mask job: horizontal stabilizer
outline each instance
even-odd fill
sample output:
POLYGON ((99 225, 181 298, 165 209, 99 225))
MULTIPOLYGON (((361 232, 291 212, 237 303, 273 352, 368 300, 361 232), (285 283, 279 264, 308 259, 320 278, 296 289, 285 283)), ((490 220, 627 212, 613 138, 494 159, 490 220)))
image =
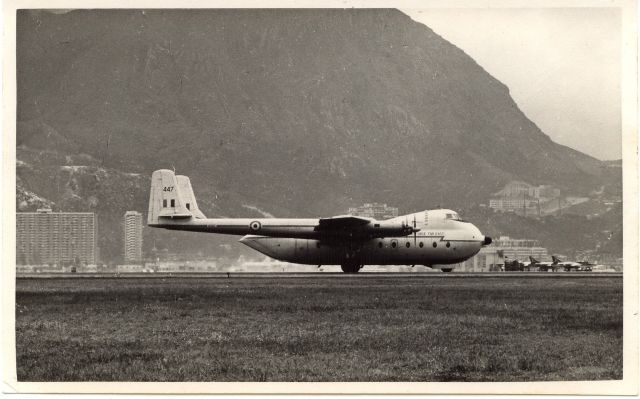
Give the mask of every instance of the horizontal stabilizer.
POLYGON ((179 213, 171 211, 165 210, 161 210, 158 215, 159 219, 160 218, 181 219, 194 217, 191 213, 179 213))

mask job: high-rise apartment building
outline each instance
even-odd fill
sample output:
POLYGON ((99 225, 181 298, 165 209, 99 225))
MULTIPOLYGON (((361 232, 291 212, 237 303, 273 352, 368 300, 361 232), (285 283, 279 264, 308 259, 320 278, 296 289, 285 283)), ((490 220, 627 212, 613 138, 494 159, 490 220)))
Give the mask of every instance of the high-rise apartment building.
POLYGON ((124 260, 125 264, 138 264, 142 262, 142 214, 136 211, 127 211, 124 216, 124 260))
POLYGON ((38 209, 37 212, 16 212, 16 247, 17 263, 23 265, 41 265, 50 264, 59 265, 76 263, 87 264, 95 264, 97 260, 97 216, 93 213, 53 212, 49 209, 38 209))

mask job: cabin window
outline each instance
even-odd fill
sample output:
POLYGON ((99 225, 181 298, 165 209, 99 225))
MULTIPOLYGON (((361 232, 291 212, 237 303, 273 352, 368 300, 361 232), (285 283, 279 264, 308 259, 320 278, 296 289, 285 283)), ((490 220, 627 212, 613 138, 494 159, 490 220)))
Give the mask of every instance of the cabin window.
POLYGON ((167 200, 165 199, 163 199, 163 207, 166 208, 167 206, 167 200))
POLYGON ((190 210, 190 204, 188 203, 186 203, 186 206, 187 210, 190 210))
POLYGON ((434 243, 432 244, 435 249, 437 247, 437 243, 436 242, 432 242, 434 243))
POLYGON ((410 244, 408 241, 406 244, 407 249, 408 248, 410 248, 410 244))
POLYGON ((171 199, 170 202, 172 208, 176 207, 175 206, 175 199, 171 199))
POLYGON ((424 244, 423 242, 420 242, 419 245, 420 248, 423 248, 424 244))
POLYGON ((383 243, 380 241, 378 244, 378 248, 382 248, 383 247, 383 243))
POLYGON ((392 248, 396 248, 397 246, 397 244, 394 240, 391 244, 392 248))

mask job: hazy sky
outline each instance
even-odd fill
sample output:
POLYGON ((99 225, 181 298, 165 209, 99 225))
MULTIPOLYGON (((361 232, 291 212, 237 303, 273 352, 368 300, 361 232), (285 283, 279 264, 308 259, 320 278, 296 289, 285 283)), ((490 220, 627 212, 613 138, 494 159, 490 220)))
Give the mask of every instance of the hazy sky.
POLYGON ((621 103, 620 99, 621 53, 621 12, 615 8, 549 9, 444 9, 402 10, 415 20, 423 23, 468 54, 488 72, 509 87, 511 95, 524 113, 555 141, 603 160, 621 158, 621 103))

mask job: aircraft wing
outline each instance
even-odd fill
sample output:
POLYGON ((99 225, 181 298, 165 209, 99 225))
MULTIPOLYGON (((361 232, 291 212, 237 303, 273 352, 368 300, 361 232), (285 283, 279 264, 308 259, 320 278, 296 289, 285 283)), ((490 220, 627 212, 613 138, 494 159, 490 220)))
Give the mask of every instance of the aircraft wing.
POLYGON ((335 236, 340 237, 345 236, 351 239, 358 239, 394 236, 406 236, 420 230, 406 224, 405 221, 399 220, 377 221, 371 218, 348 215, 342 215, 328 218, 321 218, 314 230, 324 236, 335 236))
POLYGON ((371 223, 371 220, 366 218, 348 215, 343 216, 337 216, 329 218, 323 218, 319 219, 319 223, 315 230, 319 231, 346 230, 357 229, 367 225, 371 223))

